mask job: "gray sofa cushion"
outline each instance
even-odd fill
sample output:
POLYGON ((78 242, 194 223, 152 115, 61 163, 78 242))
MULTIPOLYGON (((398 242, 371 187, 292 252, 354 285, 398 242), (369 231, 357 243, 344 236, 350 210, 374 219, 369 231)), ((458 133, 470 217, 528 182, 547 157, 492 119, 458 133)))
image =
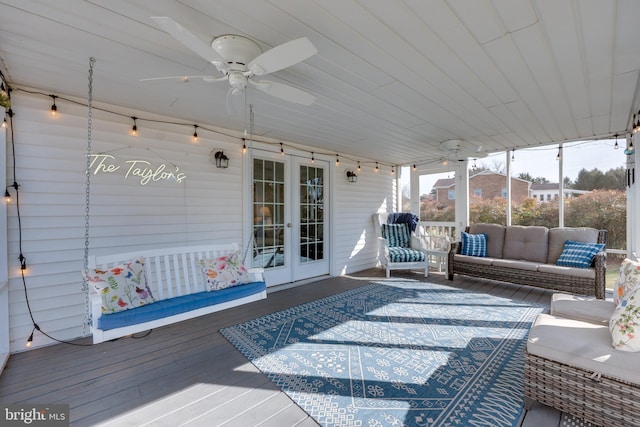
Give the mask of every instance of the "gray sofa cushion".
POLYGON ((535 262, 521 260, 503 259, 494 259, 491 265, 498 267, 504 267, 522 270, 531 271, 538 271, 539 263, 535 262))
POLYGON ((545 263, 547 259, 548 251, 548 228, 541 226, 508 226, 505 233, 503 254, 503 258, 508 259, 521 260, 534 262, 545 263))
POLYGON ((560 275, 565 275, 575 277, 580 277, 590 279, 595 279, 595 269, 591 268, 584 268, 568 267, 546 264, 540 264, 538 267, 538 271, 548 273, 560 275))
POLYGON ((487 257, 494 258, 503 258, 503 248, 505 236, 505 228, 503 225, 495 224, 488 224, 480 223, 470 225, 470 234, 479 234, 484 233, 487 237, 487 257))
POLYGON ((557 316, 596 323, 608 326, 611 317, 617 305, 612 300, 600 300, 593 297, 561 293, 555 293, 552 297, 550 308, 550 314, 557 316))
POLYGON ((461 262, 474 264, 487 265, 491 265, 494 259, 486 257, 468 256, 467 255, 455 254, 454 257, 454 262, 461 262))
POLYGON ((611 343, 611 334, 607 326, 578 320, 564 318, 546 314, 539 314, 530 331, 527 344, 527 351, 538 356, 608 376, 635 384, 640 384, 640 370, 630 368, 638 365, 637 353, 615 350, 611 343))
POLYGON ((549 241, 548 248, 548 253, 546 263, 549 264, 555 265, 562 252, 566 240, 591 243, 597 243, 597 241, 599 230, 592 228, 567 228, 553 228, 549 230, 548 237, 549 241))

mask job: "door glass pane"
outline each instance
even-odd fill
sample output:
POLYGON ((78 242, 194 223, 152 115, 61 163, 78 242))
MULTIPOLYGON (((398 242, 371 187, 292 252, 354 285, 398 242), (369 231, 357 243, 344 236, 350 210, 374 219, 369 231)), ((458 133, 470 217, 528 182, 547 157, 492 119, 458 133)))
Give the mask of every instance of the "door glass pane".
POLYGON ((324 259, 323 221, 323 214, 324 206, 323 202, 324 190, 323 169, 311 166, 300 165, 300 174, 299 190, 300 198, 300 263, 305 263, 324 259))
POLYGON ((253 159, 253 225, 254 247, 252 266, 257 267, 271 268, 284 265, 285 256, 284 235, 284 221, 285 215, 284 196, 285 192, 284 171, 284 163, 261 159, 253 159))

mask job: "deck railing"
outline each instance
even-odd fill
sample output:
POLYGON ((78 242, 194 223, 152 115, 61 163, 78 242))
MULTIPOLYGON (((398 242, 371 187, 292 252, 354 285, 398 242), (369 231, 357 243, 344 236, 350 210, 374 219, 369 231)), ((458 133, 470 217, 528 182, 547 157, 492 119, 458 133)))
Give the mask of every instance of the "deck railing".
POLYGON ((419 224, 421 226, 422 232, 424 236, 431 236, 440 237, 445 236, 449 237, 450 241, 454 241, 456 237, 455 222, 448 222, 426 221, 420 221, 419 224))

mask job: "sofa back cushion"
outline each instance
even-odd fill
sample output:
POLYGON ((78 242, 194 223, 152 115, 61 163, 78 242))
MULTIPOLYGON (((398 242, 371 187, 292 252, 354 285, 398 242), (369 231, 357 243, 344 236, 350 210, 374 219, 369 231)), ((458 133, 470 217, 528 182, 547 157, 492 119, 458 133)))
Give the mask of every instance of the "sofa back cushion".
POLYGON ((498 224, 493 224, 480 223, 476 224, 471 224, 469 233, 474 234, 486 234, 487 252, 486 257, 497 258, 503 258, 503 248, 505 237, 505 226, 498 224))
POLYGON ((541 226, 507 226, 505 232, 505 237, 503 253, 505 259, 510 259, 546 263, 548 254, 548 228, 541 226))
POLYGON ((581 227, 577 228, 566 227, 562 228, 557 227, 549 230, 549 240, 547 260, 547 264, 555 265, 563 250, 565 243, 567 240, 590 243, 597 243, 598 235, 599 231, 594 228, 581 227))

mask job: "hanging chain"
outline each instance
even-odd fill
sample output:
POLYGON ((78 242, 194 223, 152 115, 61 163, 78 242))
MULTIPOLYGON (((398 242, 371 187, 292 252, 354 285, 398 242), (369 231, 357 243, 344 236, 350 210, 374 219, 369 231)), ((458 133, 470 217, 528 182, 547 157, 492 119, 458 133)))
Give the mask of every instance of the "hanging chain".
POLYGON ((85 312, 84 316, 82 333, 85 337, 87 326, 91 325, 92 321, 89 292, 88 279, 89 238, 90 202, 90 175, 91 155, 92 133, 92 111, 93 89, 93 67, 95 62, 95 58, 91 57, 89 63, 88 90, 88 123, 86 165, 85 176, 86 174, 85 199, 85 232, 84 255, 83 278, 82 289, 85 294, 85 312))
MULTIPOLYGON (((249 146, 249 153, 252 153, 253 143, 254 121, 253 104, 249 104, 249 129, 250 133, 249 135, 250 139, 249 146)), ((246 265, 248 253, 251 248, 253 244, 253 218, 251 221, 252 225, 250 231, 249 237, 247 240, 245 251, 243 258, 243 261, 246 265)), ((249 165, 249 194, 251 194, 251 202, 253 205, 253 164, 251 156, 248 163, 249 165)))

